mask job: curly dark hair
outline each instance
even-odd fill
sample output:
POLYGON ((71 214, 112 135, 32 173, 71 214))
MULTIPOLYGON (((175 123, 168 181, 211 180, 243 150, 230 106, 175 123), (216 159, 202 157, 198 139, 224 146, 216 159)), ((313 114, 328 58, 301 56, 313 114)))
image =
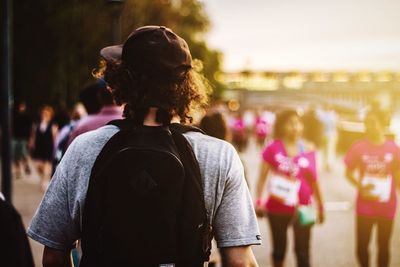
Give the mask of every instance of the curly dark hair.
POLYGON ((94 76, 104 79, 111 91, 117 104, 125 104, 124 113, 124 117, 134 119, 139 116, 142 120, 150 107, 156 107, 163 111, 162 119, 157 113, 157 121, 165 123, 169 123, 172 117, 179 116, 181 123, 192 122, 191 112, 198 107, 203 107, 207 104, 210 87, 206 79, 194 68, 182 68, 169 73, 156 71, 144 73, 134 72, 127 67, 123 62, 117 62, 103 61, 100 68, 94 76))

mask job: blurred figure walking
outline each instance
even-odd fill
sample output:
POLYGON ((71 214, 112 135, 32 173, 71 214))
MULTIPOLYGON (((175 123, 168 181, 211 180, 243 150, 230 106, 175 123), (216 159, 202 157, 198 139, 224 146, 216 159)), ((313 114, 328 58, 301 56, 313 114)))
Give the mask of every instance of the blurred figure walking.
POLYGON ((21 102, 21 103, 17 105, 17 108, 14 114, 13 125, 13 136, 14 138, 12 142, 13 154, 13 163, 16 177, 19 178, 21 177, 21 166, 26 174, 30 174, 31 170, 30 169, 28 158, 28 141, 30 137, 32 126, 32 120, 31 116, 27 113, 27 107, 25 102, 21 102))
POLYGON ((264 144, 269 132, 270 126, 266 118, 265 119, 262 112, 257 112, 256 114, 254 126, 254 132, 256 140, 257 145, 261 148, 264 144))
POLYGON ((248 137, 246 125, 243 116, 242 112, 238 112, 235 117, 232 121, 230 128, 232 132, 232 142, 233 144, 239 152, 243 152, 247 146, 248 141, 248 137))
POLYGON ((298 267, 310 267, 310 241, 312 225, 317 222, 322 223, 324 219, 324 212, 322 199, 318 181, 314 146, 310 143, 301 138, 303 127, 301 119, 297 112, 293 110, 287 110, 278 114, 274 129, 274 139, 267 146, 262 153, 262 162, 256 189, 256 211, 258 216, 263 216, 267 212, 272 238, 273 247, 272 258, 274 267, 283 267, 286 250, 288 228, 291 224, 294 230, 295 250, 298 267), (268 175, 268 200, 264 203, 262 198, 268 175), (313 203, 315 199, 317 208, 313 203))
POLYGON ((336 158, 337 132, 337 128, 338 116, 334 109, 329 105, 324 108, 325 109, 317 111, 317 115, 323 126, 323 137, 322 141, 323 155, 323 166, 326 171, 330 172, 332 167, 331 167, 333 163, 336 158))
POLYGON ((303 119, 304 126, 303 137, 314 144, 316 148, 323 148, 324 146, 325 139, 324 134, 324 126, 320 119, 319 119, 316 111, 314 107, 310 107, 308 111, 304 114, 303 119))
POLYGON ((365 117, 365 138, 358 141, 350 148, 345 157, 346 171, 346 178, 358 189, 356 204, 356 252, 358 261, 361 267, 370 267, 369 254, 369 245, 371 238, 373 228, 376 227, 377 232, 378 260, 378 267, 389 267, 390 259, 390 243, 397 204, 397 198, 395 188, 395 180, 399 179, 400 163, 400 149, 393 141, 389 140, 384 136, 389 122, 388 117, 385 113, 371 110, 365 117))
POLYGON ((53 175, 56 169, 67 149, 68 145, 69 138, 71 133, 74 129, 75 128, 77 123, 80 119, 86 115, 86 112, 84 107, 82 104, 78 103, 72 109, 69 116, 70 118, 69 122, 63 127, 62 127, 57 136, 55 140, 53 164, 53 168, 52 173, 53 175))
POLYGON ((30 150, 32 153, 32 158, 34 159, 37 171, 40 177, 40 183, 44 192, 46 190, 51 176, 53 155, 54 143, 58 130, 57 126, 53 122, 54 111, 51 106, 45 105, 40 112, 40 120, 34 124, 32 130, 32 135, 29 144, 30 150))

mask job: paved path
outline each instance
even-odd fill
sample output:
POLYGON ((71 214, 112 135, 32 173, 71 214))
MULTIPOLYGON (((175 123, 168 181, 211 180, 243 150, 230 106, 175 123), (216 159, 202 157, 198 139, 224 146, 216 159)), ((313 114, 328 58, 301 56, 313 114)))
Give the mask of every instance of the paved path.
MULTIPOLYGON (((339 158, 332 173, 321 173, 320 176, 321 185, 328 210, 325 224, 315 226, 313 230, 312 247, 312 261, 314 267, 351 267, 356 266, 354 254, 354 217, 353 200, 355 192, 343 177, 343 171, 342 160, 339 158)), ((14 180, 14 204, 21 213, 26 226, 28 225, 40 201, 42 195, 35 173, 30 176, 19 180, 14 180)), ((269 231, 265 218, 259 221, 263 239, 263 245, 254 247, 256 257, 261 267, 272 266, 269 257, 271 249, 269 231)), ((255 145, 251 143, 248 150, 241 156, 245 163, 252 192, 254 192, 254 186, 258 171, 259 165, 259 152, 255 145)), ((392 245, 392 257, 391 266, 396 267, 400 266, 400 219, 397 215, 393 236, 392 245)), ((43 247, 37 243, 31 240, 31 244, 37 266, 41 266, 40 261, 43 247)), ((292 249, 293 245, 293 241, 290 237, 288 248, 287 267, 295 266, 292 249)), ((377 254, 375 246, 371 246, 371 251, 373 255, 377 254)))

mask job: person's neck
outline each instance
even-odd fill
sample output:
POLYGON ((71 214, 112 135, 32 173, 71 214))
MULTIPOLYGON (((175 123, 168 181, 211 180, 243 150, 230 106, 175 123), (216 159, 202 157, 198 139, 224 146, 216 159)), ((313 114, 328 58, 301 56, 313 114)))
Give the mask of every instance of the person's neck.
POLYGON ((367 134, 367 138, 372 144, 377 145, 382 145, 385 141, 386 139, 384 134, 382 133, 378 133, 374 134, 367 134))
POLYGON ((148 112, 144 119, 143 124, 143 125, 148 126, 162 126, 162 124, 158 122, 157 123, 156 117, 158 108, 155 108, 151 107, 148 112))
POLYGON ((295 145, 297 145, 298 137, 294 136, 290 136, 292 137, 285 137, 282 139, 285 144, 290 146, 295 145))

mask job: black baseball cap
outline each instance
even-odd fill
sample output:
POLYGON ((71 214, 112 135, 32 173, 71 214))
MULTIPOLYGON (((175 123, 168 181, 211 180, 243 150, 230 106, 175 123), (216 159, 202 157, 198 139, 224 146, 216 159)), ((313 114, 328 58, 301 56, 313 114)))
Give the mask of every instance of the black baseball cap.
POLYGON ((145 26, 137 29, 132 32, 124 43, 120 45, 110 46, 104 48, 100 51, 100 55, 107 61, 120 62, 124 63, 131 71, 145 73, 152 72, 167 71, 172 72, 176 70, 189 69, 192 67, 192 57, 188 46, 185 40, 177 35, 169 28, 162 26, 145 26))

